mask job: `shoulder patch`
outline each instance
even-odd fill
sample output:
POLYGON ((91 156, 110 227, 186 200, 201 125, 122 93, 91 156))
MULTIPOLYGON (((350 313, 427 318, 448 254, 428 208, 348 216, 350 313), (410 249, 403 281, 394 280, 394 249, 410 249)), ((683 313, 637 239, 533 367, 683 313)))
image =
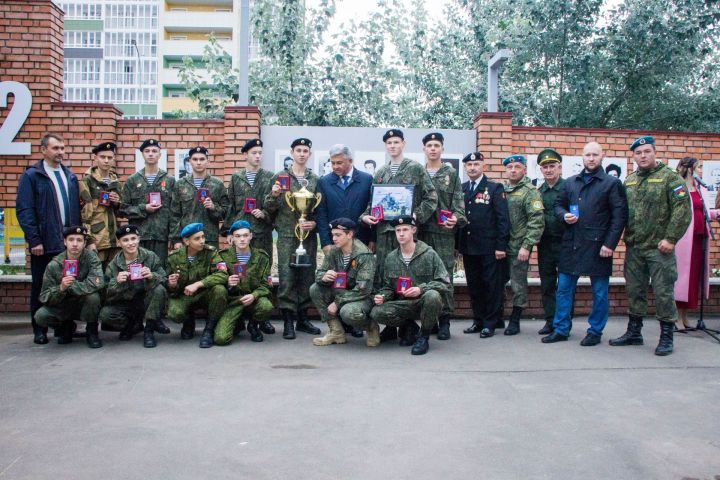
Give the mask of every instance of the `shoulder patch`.
POLYGON ((680 185, 674 188, 673 187, 673 192, 677 198, 682 198, 686 197, 687 193, 687 191, 684 185, 680 185))
POLYGON ((535 210, 543 210, 544 208, 542 201, 538 200, 534 200, 532 204, 532 208, 535 210))

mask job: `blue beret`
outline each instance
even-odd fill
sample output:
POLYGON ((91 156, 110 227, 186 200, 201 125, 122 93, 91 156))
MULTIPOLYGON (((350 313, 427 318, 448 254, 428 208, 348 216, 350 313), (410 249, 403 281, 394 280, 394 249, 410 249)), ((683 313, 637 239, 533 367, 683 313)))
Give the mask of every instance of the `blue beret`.
POLYGON ((245 153, 249 152, 252 148, 258 147, 262 147, 263 146, 263 142, 259 138, 255 138, 248 141, 247 141, 241 149, 241 153, 245 153))
POLYGON ((465 156, 462 160, 463 164, 464 163, 471 161, 484 161, 484 156, 481 152, 477 151, 478 152, 471 153, 465 156))
POLYGON ((655 145, 655 141, 654 137, 650 136, 643 136, 638 138, 630 145, 629 150, 633 151, 638 147, 642 145, 649 144, 655 145))
POLYGON ((355 222, 348 218, 340 217, 330 222, 329 226, 332 229, 351 230, 355 230, 357 226, 356 222, 355 222))
POLYGON ((516 162, 525 165, 527 164, 525 157, 521 155, 513 155, 506 158, 502 161, 503 166, 507 166, 508 164, 516 162))
POLYGON ((161 148, 160 144, 157 140, 153 139, 147 139, 140 145, 139 150, 141 151, 148 147, 154 147, 161 148))
POLYGON ((207 148, 203 146, 198 146, 191 148, 189 151, 189 155, 191 156, 196 153, 201 153, 206 156, 208 156, 208 152, 209 152, 207 148))
POLYGON ((204 225, 201 223, 192 223, 187 225, 182 229, 181 234, 181 238, 186 238, 204 230, 204 225))
POLYGON ((110 151, 114 153, 115 153, 116 149, 116 144, 112 142, 105 142, 95 146, 92 150, 92 154, 97 154, 104 151, 110 151))
POLYGON ((427 142, 435 140, 435 141, 439 141, 440 143, 444 145, 444 137, 441 133, 437 132, 433 132, 428 134, 423 137, 422 142, 425 146, 427 142))
POLYGON ((411 216, 407 215, 405 216, 401 216, 394 220, 390 222, 393 227, 396 227, 402 225, 409 225, 413 226, 417 225, 415 219, 411 216))
POLYGON ((297 146, 307 146, 308 148, 312 148, 312 141, 306 138, 298 138, 291 143, 291 149, 293 149, 297 146))
POLYGON ((397 129, 389 129, 383 136, 383 142, 385 142, 390 138, 398 137, 402 140, 404 140, 404 135, 402 131, 397 129))
POLYGON ((229 229, 229 233, 231 234, 235 231, 241 229, 246 229, 251 230, 251 225, 249 222, 242 220, 237 220, 231 225, 229 229))
POLYGON ((125 236, 132 234, 139 235, 139 228, 134 225, 125 225, 118 228, 115 233, 118 240, 125 236))
POLYGON ((547 163, 557 162, 558 163, 562 163, 562 157, 559 153, 552 149, 547 148, 541 151, 538 155, 537 160, 537 164, 541 166, 547 163))

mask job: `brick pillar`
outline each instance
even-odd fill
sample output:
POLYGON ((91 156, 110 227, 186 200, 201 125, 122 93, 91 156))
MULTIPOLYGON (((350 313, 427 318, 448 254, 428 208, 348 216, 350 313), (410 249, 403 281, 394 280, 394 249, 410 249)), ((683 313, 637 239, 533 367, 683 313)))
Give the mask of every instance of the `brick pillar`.
POLYGON ((504 170, 502 166, 502 160, 512 154, 512 113, 508 112, 481 112, 474 118, 473 125, 477 133, 477 145, 478 151, 482 152, 486 159, 485 171, 495 178, 500 179, 504 170), (495 175, 490 174, 495 171, 495 175))
POLYGON ((245 161, 244 156, 241 160, 241 147, 249 140, 256 137, 260 137, 261 123, 261 114, 259 108, 255 106, 230 106, 225 108, 224 115, 224 165, 223 174, 228 178, 233 173, 245 165, 245 161))

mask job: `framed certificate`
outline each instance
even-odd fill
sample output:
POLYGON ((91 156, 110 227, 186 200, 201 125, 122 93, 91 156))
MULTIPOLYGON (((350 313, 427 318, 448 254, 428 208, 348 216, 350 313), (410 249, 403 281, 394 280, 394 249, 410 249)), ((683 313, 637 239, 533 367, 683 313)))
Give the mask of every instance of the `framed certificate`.
POLYGON ((371 205, 371 209, 381 205, 384 221, 391 221, 403 216, 412 215, 414 206, 413 203, 414 185, 392 184, 385 185, 377 184, 373 186, 371 205))

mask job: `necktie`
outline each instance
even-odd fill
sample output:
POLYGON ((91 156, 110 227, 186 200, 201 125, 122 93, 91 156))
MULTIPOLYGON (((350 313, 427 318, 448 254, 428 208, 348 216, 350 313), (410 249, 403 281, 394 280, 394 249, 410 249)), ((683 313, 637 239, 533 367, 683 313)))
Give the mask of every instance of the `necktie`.
POLYGON ((64 214, 65 219, 64 220, 65 226, 70 226, 70 216, 68 195, 61 175, 59 171, 53 171, 56 178, 63 202, 64 214))
POLYGON ((477 182, 473 181, 471 183, 471 192, 473 192, 476 188, 476 183, 477 182))
POLYGON ((349 183, 349 176, 346 175, 342 177, 343 181, 343 188, 346 189, 349 183))

